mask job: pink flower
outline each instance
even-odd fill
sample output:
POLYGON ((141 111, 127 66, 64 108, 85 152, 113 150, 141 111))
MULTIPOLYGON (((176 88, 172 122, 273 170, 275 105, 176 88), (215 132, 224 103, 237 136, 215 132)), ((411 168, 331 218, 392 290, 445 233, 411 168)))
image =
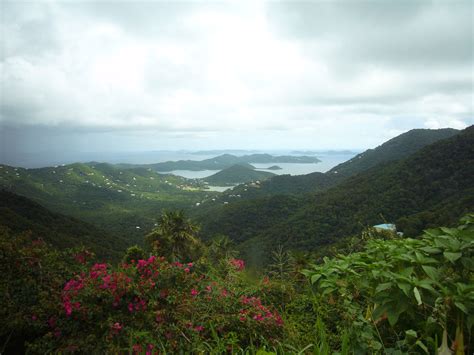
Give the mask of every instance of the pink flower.
POLYGON ((154 345, 152 344, 148 344, 146 352, 146 355, 152 355, 152 351, 154 347, 154 345))
POLYGON ((134 307, 133 303, 129 303, 128 305, 128 309, 131 313, 132 312, 134 311, 134 307))
POLYGON ((201 325, 197 326, 194 328, 195 331, 200 332, 204 330, 204 327, 201 325))
POLYGON ((197 296, 199 294, 199 290, 198 292, 197 290, 193 288, 191 291, 191 295, 193 296, 197 296))
POLYGON ((69 301, 65 301, 63 305, 65 310, 66 314, 68 317, 71 316, 72 312, 72 306, 70 302, 69 301))
POLYGON ((185 268, 184 270, 187 274, 188 272, 189 274, 190 270, 189 268, 185 268))
POLYGON ((113 333, 116 334, 118 334, 122 329, 123 328, 121 324, 117 322, 113 324, 111 328, 113 333))
POLYGON ((187 264, 189 268, 193 267, 193 263, 191 262, 190 262, 187 264))
POLYGON ((238 271, 242 271, 245 267, 245 262, 243 260, 239 259, 230 259, 230 264, 238 271))

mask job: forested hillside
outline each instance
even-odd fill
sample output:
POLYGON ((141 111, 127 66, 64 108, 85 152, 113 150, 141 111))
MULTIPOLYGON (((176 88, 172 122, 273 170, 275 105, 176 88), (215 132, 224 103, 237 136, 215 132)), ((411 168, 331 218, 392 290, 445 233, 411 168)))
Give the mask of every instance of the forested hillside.
POLYGON ((415 129, 400 135, 373 149, 368 150, 324 173, 317 172, 305 175, 298 175, 294 176, 286 175, 282 175, 276 176, 260 184, 257 188, 249 189, 248 186, 237 186, 232 191, 224 192, 222 198, 227 199, 226 195, 232 194, 233 195, 239 194, 242 199, 262 197, 268 197, 279 194, 301 194, 322 191, 336 185, 347 178, 382 163, 393 161, 405 158, 416 152, 422 148, 437 141, 451 137, 459 132, 458 130, 450 129, 431 130, 427 129, 415 129))
POLYGON ((401 159, 407 157, 424 147, 440 140, 446 139, 451 137, 460 132, 454 129, 440 129, 436 130, 418 129, 413 129, 394 138, 373 149, 370 149, 356 156, 348 161, 338 165, 330 170, 328 174, 336 174, 340 176, 352 176, 368 169, 382 163, 401 159))
POLYGON ((214 208, 207 218, 201 218, 205 234, 210 235, 220 233, 228 235, 233 239, 242 242, 241 248, 258 260, 276 245, 281 244, 288 248, 309 249, 332 242, 343 236, 358 233, 364 226, 380 223, 384 221, 398 222, 403 231, 418 233, 424 228, 437 224, 440 218, 448 224, 455 222, 458 217, 469 210, 474 204, 474 127, 470 127, 457 135, 445 140, 437 142, 402 160, 381 164, 345 180, 338 185, 323 192, 305 195, 298 197, 283 196, 243 201, 238 201, 214 208))
POLYGON ((115 260, 119 259, 130 243, 123 237, 116 235, 112 235, 89 224, 68 216, 52 212, 38 204, 26 198, 4 190, 0 190, 0 225, 8 228, 14 233, 19 233, 29 231, 36 238, 40 238, 54 246, 62 249, 80 246, 86 246, 92 251, 96 253, 98 257, 102 259, 115 260))
POLYGON ((133 242, 140 242, 144 232, 152 229, 163 209, 173 209, 188 208, 205 199, 216 195, 216 192, 202 191, 200 182, 171 175, 163 175, 146 168, 120 169, 113 165, 101 163, 95 163, 77 164, 36 169, 26 169, 0 165, 0 187, 26 197, 44 206, 52 211, 72 216, 93 224, 115 234, 125 236, 133 242))

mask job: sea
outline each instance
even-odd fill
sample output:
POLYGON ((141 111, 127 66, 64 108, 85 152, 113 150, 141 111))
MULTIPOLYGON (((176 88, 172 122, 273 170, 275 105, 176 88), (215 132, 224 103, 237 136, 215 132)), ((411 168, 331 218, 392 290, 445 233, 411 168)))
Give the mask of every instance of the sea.
MULTIPOLYGON (((306 155, 315 156, 319 158, 322 162, 309 164, 291 163, 283 163, 251 164, 258 169, 264 171, 268 171, 279 175, 283 174, 300 175, 316 172, 325 172, 337 165, 350 159, 360 152, 354 151, 284 151, 227 150, 205 151, 166 151, 129 152, 102 152, 80 153, 70 153, 64 156, 46 153, 23 155, 20 160, 13 162, 4 162, 9 165, 28 168, 38 168, 78 162, 104 162, 114 164, 120 163, 141 164, 149 164, 161 162, 183 160, 202 160, 211 158, 225 153, 239 156, 248 154, 261 153, 266 153, 274 155, 306 155), (282 170, 270 170, 266 168, 277 164, 282 170)), ((187 171, 189 170, 176 170, 165 173, 169 173, 187 178, 203 178, 214 174, 220 170, 187 171)))

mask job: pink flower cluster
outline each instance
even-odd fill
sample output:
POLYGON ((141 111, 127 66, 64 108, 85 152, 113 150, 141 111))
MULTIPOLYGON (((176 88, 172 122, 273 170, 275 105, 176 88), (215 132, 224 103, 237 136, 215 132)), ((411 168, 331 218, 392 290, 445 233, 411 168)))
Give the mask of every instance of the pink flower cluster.
POLYGON ((239 313, 240 314, 239 319, 241 321, 247 320, 249 316, 254 320, 259 322, 262 321, 274 321, 277 326, 282 326, 283 322, 281 317, 276 311, 274 312, 270 311, 270 309, 262 304, 260 299, 256 297, 252 297, 242 296, 240 300, 241 304, 245 306, 245 308, 241 309, 239 313))
POLYGON ((81 278, 77 280, 73 279, 69 280, 65 285, 63 289, 62 300, 64 309, 67 316, 71 316, 73 310, 79 310, 81 306, 80 302, 72 302, 72 297, 76 295, 84 286, 83 279, 81 278))
MULTIPOLYGON (((133 355, 138 354, 142 354, 143 352, 143 347, 139 344, 135 344, 134 346, 133 344, 132 351, 133 355)), ((153 353, 154 345, 152 344, 148 344, 145 349, 145 355, 152 355, 153 353)))
POLYGON ((245 266, 245 262, 243 260, 239 259, 230 259, 230 263, 237 271, 241 271, 244 270, 245 266))
POLYGON ((128 309, 130 312, 139 311, 145 311, 147 307, 147 301, 141 298, 137 297, 135 297, 133 302, 130 302, 128 305, 128 309))

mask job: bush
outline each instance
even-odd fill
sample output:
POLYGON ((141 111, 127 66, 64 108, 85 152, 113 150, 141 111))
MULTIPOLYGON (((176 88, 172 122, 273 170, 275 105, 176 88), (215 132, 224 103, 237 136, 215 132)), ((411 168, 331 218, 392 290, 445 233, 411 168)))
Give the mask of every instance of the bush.
POLYGON ((64 284, 61 294, 61 304, 50 317, 54 317, 56 330, 35 342, 31 349, 42 352, 52 348, 61 351, 79 350, 83 352, 122 352, 131 350, 138 353, 153 349, 176 351, 206 350, 205 344, 225 346, 224 350, 273 342, 282 334, 283 320, 273 307, 264 305, 258 296, 248 294, 231 282, 243 266, 241 262, 231 261, 229 275, 235 274, 227 279, 217 279, 196 269, 206 269, 206 265, 182 264, 178 262, 170 263, 163 257, 152 256, 145 260, 139 260, 135 263, 125 263, 116 268, 103 264, 96 264, 78 273, 64 284))

